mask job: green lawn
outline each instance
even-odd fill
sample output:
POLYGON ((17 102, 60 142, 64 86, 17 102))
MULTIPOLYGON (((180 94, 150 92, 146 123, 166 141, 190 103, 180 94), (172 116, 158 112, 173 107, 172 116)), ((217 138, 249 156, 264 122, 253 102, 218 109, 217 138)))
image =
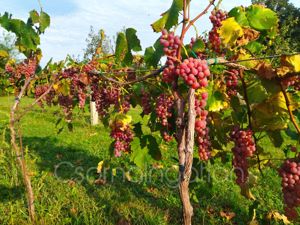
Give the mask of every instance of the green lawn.
MULTIPOLYGON (((106 184, 94 184, 98 176, 95 169, 101 160, 111 161, 111 168, 128 167, 129 159, 110 159, 109 146, 111 141, 108 130, 101 125, 94 127, 89 126, 89 113, 76 112, 74 116, 74 128, 72 133, 66 128, 57 134, 62 124, 56 126, 57 118, 57 108, 47 108, 43 109, 36 107, 22 119, 21 127, 26 157, 29 167, 36 199, 35 203, 38 220, 38 224, 104 224, 152 224, 156 225, 165 224, 180 225, 180 213, 181 207, 175 182, 177 173, 175 166, 177 161, 170 156, 176 157, 176 150, 172 144, 170 146, 162 145, 163 161, 157 162, 152 172, 142 172, 135 169, 131 181, 124 179, 121 171, 117 171, 115 176, 108 170, 106 184)), ((251 217, 251 207, 255 202, 259 204, 256 215, 262 224, 281 224, 274 221, 267 222, 263 220, 268 212, 276 210, 282 213, 282 199, 280 181, 276 171, 276 163, 272 165, 275 169, 265 169, 263 179, 256 170, 252 170, 253 177, 257 177, 256 184, 252 189, 256 202, 250 201, 240 195, 239 187, 235 184, 230 162, 223 164, 217 159, 214 164, 207 165, 207 169, 210 173, 210 182, 205 179, 191 184, 192 199, 195 213, 194 224, 247 224, 251 217), (230 221, 221 215, 220 211, 236 213, 230 221)), ((13 97, 0 97, 0 169, 0 224, 28 224, 27 220, 26 199, 21 177, 15 164, 15 159, 9 147, 9 133, 7 127, 10 106, 13 102, 13 97)), ((22 107, 33 100, 26 97, 22 102, 22 107)), ((269 151, 275 151, 271 147, 269 151)))

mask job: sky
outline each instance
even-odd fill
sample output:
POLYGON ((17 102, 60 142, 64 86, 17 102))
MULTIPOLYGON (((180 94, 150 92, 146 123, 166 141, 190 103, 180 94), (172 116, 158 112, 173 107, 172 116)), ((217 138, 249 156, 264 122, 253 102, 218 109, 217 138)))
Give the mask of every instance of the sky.
MULTIPOLYGON (((137 30, 137 34, 141 42, 143 49, 153 44, 160 35, 154 33, 150 25, 152 23, 159 18, 161 13, 165 11, 170 7, 172 0, 40 0, 44 11, 48 13, 51 17, 51 25, 41 37, 41 46, 43 53, 42 65, 52 58, 56 61, 65 59, 68 54, 76 56, 83 55, 83 50, 86 46, 86 40, 91 24, 95 30, 104 29, 107 35, 112 37, 123 28, 133 27, 137 30)), ((0 0, 0 15, 6 11, 12 13, 15 18, 27 19, 29 11, 33 9, 40 10, 38 0, 0 0)), ((237 1, 227 0, 223 0, 221 7, 222 9, 229 10, 235 6, 240 5, 247 6, 251 4, 251 0, 241 0, 237 1)), ((191 13, 192 17, 205 8, 209 1, 207 0, 192 1, 191 13)), ((201 33, 211 28, 207 14, 196 25, 201 33)), ((294 5, 300 8, 300 0, 290 0, 294 5)))

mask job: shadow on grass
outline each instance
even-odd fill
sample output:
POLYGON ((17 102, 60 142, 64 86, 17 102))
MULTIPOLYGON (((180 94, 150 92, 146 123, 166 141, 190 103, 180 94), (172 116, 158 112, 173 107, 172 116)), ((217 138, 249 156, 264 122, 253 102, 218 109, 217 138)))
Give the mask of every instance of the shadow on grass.
MULTIPOLYGON (((118 211, 119 204, 129 205, 129 215, 137 215, 142 218, 144 212, 141 212, 137 204, 130 204, 133 199, 139 200, 156 209, 167 211, 171 215, 170 223, 175 224, 179 224, 180 216, 180 205, 172 204, 163 199, 159 199, 150 192, 146 192, 143 184, 127 182, 123 180, 123 176, 117 176, 112 178, 109 173, 106 185, 95 185, 94 180, 100 177, 98 176, 96 167, 101 159, 89 154, 81 148, 68 148, 65 146, 60 146, 58 140, 52 137, 23 137, 23 142, 24 146, 29 146, 30 151, 34 152, 41 158, 34 163, 37 165, 40 171, 46 171, 55 175, 62 182, 66 183, 70 181, 74 181, 86 189, 86 192, 90 197, 94 198, 98 205, 105 205, 107 217, 112 219, 112 222, 117 223, 122 217, 118 211), (101 196, 101 191, 107 192, 106 188, 113 192, 113 197, 105 196, 101 196)), ((139 222, 134 222, 135 218, 133 218, 132 224, 144 224, 139 222)), ((177 190, 174 188, 174 194, 177 195, 177 190)))
POLYGON ((4 203, 9 202, 11 202, 17 200, 23 197, 24 197, 24 191, 25 191, 23 187, 22 186, 18 186, 10 187, 4 185, 0 185, 0 197, 1 195, 0 202, 4 203))

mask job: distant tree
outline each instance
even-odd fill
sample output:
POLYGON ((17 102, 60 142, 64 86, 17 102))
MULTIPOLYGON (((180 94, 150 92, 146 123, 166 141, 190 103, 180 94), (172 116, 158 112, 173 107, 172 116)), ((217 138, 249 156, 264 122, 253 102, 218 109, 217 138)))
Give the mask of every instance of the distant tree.
POLYGON ((86 43, 87 43, 86 49, 84 49, 84 60, 91 60, 93 57, 94 56, 98 54, 109 55, 107 54, 112 54, 114 51, 111 39, 104 33, 104 30, 100 29, 97 33, 94 29, 92 25, 90 28, 90 30, 88 36, 86 39, 86 43))
POLYGON ((295 7, 289 0, 252 0, 252 3, 259 4, 264 4, 264 5, 278 13, 280 21, 280 36, 277 40, 280 47, 282 51, 300 51, 300 8, 295 7))

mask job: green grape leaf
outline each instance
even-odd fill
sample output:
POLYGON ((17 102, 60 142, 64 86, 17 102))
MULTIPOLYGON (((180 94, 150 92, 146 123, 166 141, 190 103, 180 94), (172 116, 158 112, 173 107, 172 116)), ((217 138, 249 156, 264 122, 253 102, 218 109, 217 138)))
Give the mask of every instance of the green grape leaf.
POLYGON ((251 5, 251 6, 247 8, 246 12, 247 14, 246 15, 248 19, 250 26, 255 29, 261 31, 265 30, 269 30, 273 28, 278 26, 279 19, 278 18, 277 14, 273 11, 261 5, 251 5))
POLYGON ((137 52, 142 50, 141 43, 140 45, 140 40, 138 38, 136 34, 137 31, 136 30, 132 28, 128 28, 127 30, 126 28, 126 37, 128 45, 128 49, 137 52))
POLYGON ((256 55, 254 54, 259 54, 265 50, 266 48, 267 47, 262 44, 256 41, 252 41, 248 43, 245 47, 245 48, 253 54, 256 55))
POLYGON ((40 18, 39 13, 35 10, 33 10, 29 12, 30 16, 30 18, 33 24, 38 23, 39 23, 40 18))
POLYGON ((157 66, 158 64, 163 55, 164 55, 163 50, 163 46, 160 44, 159 39, 155 42, 154 47, 150 47, 146 48, 144 56, 146 58, 144 58, 147 65, 148 66, 158 67, 157 66))
POLYGON ((150 158, 149 157, 148 150, 145 148, 141 149, 140 144, 140 139, 135 137, 131 143, 131 148, 132 152, 130 156, 130 160, 136 164, 139 168, 144 169, 148 164, 150 158))
POLYGON ((36 51, 37 47, 40 43, 40 39, 38 34, 35 31, 30 24, 25 24, 22 20, 16 19, 12 19, 10 15, 6 12, 1 18, 0 16, 0 25, 5 29, 8 31, 13 32, 16 36, 17 38, 16 45, 23 54, 29 50, 31 50, 36 51))
POLYGON ((41 33, 44 33, 47 27, 48 28, 50 25, 50 16, 46 13, 42 11, 41 11, 40 15, 39 24, 40 24, 39 28, 41 33))
POLYGON ((151 135, 146 135, 145 137, 147 140, 147 147, 149 151, 149 153, 153 159, 157 160, 161 160, 162 156, 159 145, 158 144, 156 138, 151 135))
POLYGON ((192 50, 195 52, 203 52, 205 49, 205 44, 203 40, 201 39, 197 39, 193 45, 192 50))
POLYGON ((126 37, 124 33, 120 32, 117 37, 116 44, 115 54, 116 58, 118 61, 122 61, 125 57, 126 53, 128 52, 127 43, 126 37))
POLYGON ((241 6, 237 7, 236 7, 231 10, 228 14, 230 17, 234 17, 237 22, 238 23, 242 26, 244 27, 248 27, 249 26, 249 22, 247 17, 246 15, 245 8, 244 8, 241 6))
POLYGON ((279 148, 280 147, 281 147, 284 141, 284 140, 282 136, 280 131, 268 131, 267 133, 269 137, 269 139, 270 139, 274 146, 275 147, 279 148))
POLYGON ((163 13, 161 18, 156 21, 152 24, 151 25, 155 33, 156 32, 160 32, 164 28, 168 30, 173 27, 173 26, 178 24, 178 21, 179 13, 183 8, 183 1, 181 0, 173 0, 173 2, 170 8, 170 9, 163 13))
POLYGON ((260 103, 267 99, 268 98, 268 94, 264 88, 259 80, 254 80, 247 84, 247 91, 249 104, 260 103))

